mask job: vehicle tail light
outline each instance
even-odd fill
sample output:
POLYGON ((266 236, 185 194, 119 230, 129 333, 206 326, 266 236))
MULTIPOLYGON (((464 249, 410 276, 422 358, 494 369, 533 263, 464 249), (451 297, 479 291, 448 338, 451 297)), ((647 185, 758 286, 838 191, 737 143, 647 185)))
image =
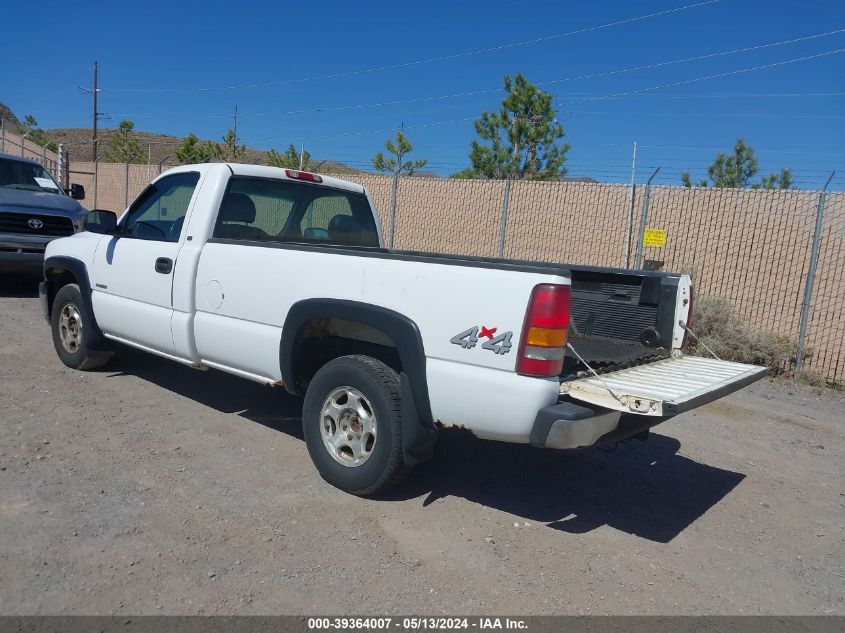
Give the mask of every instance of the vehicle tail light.
POLYGON ((526 315, 516 368, 517 373, 529 376, 547 377, 559 375, 562 370, 570 316, 570 286, 555 284, 539 284, 533 289, 526 315))
POLYGON ((285 172, 286 176, 289 178, 306 181, 309 182, 320 183, 324 182, 321 176, 308 172, 296 170, 286 169, 285 172))
POLYGON ((686 349, 688 345, 690 336, 689 331, 691 327, 693 316, 694 292, 692 284, 689 285, 689 299, 687 317, 685 322, 686 326, 681 346, 681 349, 686 349))

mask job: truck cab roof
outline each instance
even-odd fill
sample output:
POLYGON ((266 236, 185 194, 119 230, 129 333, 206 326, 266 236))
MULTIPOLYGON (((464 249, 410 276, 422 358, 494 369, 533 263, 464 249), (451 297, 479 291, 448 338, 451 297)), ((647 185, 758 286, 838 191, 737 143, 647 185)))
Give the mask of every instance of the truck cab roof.
POLYGON ((291 169, 259 165, 236 163, 205 163, 199 164, 182 165, 168 170, 161 175, 189 171, 198 171, 204 173, 221 165, 227 166, 233 175, 262 178, 280 179, 311 182, 313 184, 360 193, 365 193, 364 187, 356 183, 331 176, 291 169), (310 179, 296 177, 300 174, 319 176, 318 183, 310 179))

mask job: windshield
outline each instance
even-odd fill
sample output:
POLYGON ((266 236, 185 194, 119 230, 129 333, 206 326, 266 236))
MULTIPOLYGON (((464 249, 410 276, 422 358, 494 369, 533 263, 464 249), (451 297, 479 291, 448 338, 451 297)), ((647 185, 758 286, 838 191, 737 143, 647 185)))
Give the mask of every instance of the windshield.
POLYGON ((60 194, 61 190, 47 170, 38 164, 21 161, 0 158, 0 187, 37 191, 41 191, 60 194))

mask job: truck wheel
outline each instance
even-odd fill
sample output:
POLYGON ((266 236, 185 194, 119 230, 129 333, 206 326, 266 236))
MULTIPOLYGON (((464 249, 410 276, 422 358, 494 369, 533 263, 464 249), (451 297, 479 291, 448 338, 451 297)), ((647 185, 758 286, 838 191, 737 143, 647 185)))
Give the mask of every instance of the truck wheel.
POLYGON ((54 300, 51 318, 53 343, 59 357, 66 366, 81 370, 90 370, 103 366, 111 357, 107 355, 100 355, 92 356, 86 346, 86 337, 90 324, 85 323, 83 316, 86 313, 84 309, 84 301, 78 285, 74 284, 69 284, 62 287, 58 292, 54 300))
POLYGON ((315 374, 306 392, 303 410, 303 431, 309 453, 321 476, 331 485, 356 495, 371 495, 385 490, 401 481, 411 469, 405 463, 401 446, 401 406, 400 381, 397 372, 378 360, 361 354, 337 358, 327 363, 315 374))

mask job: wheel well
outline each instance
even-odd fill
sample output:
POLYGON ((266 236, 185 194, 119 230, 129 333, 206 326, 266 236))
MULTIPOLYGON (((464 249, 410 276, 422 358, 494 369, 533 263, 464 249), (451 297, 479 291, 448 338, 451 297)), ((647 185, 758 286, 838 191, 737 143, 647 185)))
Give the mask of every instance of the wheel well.
POLYGON ((328 319, 310 319, 301 325, 294 347, 293 369, 296 384, 304 391, 311 379, 322 366, 338 357, 355 354, 361 354, 376 358, 398 372, 402 371, 401 361, 394 342, 382 331, 372 326, 359 322, 332 318, 328 319))
POLYGON ((69 284, 78 283, 75 275, 69 270, 62 268, 50 268, 45 271, 45 277, 48 283, 48 291, 47 295, 48 303, 48 314, 52 313, 53 302, 56 295, 62 287, 69 284))

